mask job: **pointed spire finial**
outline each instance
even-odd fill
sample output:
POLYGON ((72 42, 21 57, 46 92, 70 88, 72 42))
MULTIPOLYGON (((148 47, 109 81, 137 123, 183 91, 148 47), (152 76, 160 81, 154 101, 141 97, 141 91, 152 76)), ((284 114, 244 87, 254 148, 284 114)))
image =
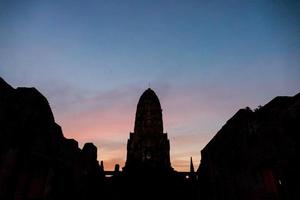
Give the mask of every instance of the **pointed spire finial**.
POLYGON ((104 170, 104 163, 102 159, 101 161, 100 164, 101 162, 100 167, 103 172, 104 170))
POLYGON ((192 157, 190 157, 190 172, 192 173, 196 172, 194 170, 194 167, 192 157))

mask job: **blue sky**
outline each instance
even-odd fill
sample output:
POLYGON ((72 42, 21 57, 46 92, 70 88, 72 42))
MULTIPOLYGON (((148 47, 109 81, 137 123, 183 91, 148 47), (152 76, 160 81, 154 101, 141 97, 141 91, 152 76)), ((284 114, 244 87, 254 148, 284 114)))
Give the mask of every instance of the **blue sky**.
POLYGON ((241 107, 249 106, 253 108, 266 103, 274 97, 281 95, 293 95, 299 92, 300 80, 300 2, 291 0, 215 1, 202 0, 194 1, 49 1, 28 1, 0 0, 0 76, 15 87, 21 86, 36 87, 48 98, 58 123, 62 126, 66 136, 75 138, 82 144, 88 141, 94 142, 99 147, 99 158, 104 160, 109 168, 116 162, 123 163, 125 158, 126 142, 129 133, 133 128, 134 114, 139 96, 150 85, 157 93, 162 103, 165 126, 171 141, 171 156, 174 167, 181 170, 187 170, 190 156, 199 164, 200 151, 223 124, 241 107))

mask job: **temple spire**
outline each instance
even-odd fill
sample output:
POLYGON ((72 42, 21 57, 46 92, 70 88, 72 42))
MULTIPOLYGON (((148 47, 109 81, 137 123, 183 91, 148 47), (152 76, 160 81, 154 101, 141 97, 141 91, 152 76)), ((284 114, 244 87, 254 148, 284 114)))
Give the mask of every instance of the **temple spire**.
POLYGON ((154 91, 150 88, 148 88, 142 95, 139 100, 137 107, 135 122, 134 132, 136 133, 147 134, 156 134, 163 133, 163 132, 162 109, 158 98, 154 91))
POLYGON ((162 111, 159 99, 155 93, 151 88, 147 88, 141 96, 137 105, 134 128, 134 132, 130 134, 129 139, 127 145, 127 157, 124 169, 125 173, 136 173, 143 172, 147 171, 148 175, 153 172, 165 174, 169 173, 173 170, 171 166, 170 159, 170 145, 169 140, 166 133, 163 132, 163 128, 162 111))
POLYGON ((196 172, 194 170, 194 167, 192 157, 190 157, 190 172, 192 173, 196 172))

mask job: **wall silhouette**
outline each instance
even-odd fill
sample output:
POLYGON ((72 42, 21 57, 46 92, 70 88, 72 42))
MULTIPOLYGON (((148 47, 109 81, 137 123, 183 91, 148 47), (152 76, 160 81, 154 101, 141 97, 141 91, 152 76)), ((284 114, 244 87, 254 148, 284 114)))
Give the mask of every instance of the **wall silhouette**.
POLYGON ((0 199, 6 200, 13 199, 17 200, 38 199, 97 199, 102 187, 104 176, 103 170, 96 159, 97 155, 97 149, 92 143, 85 144, 83 150, 79 149, 77 141, 64 138, 61 127, 55 123, 53 115, 49 105, 45 97, 34 88, 19 88, 15 89, 8 85, 4 80, 0 78, 0 199))
POLYGON ((201 199, 207 199, 211 200, 218 199, 287 199, 299 199, 300 195, 299 172, 300 167, 298 163, 299 157, 300 111, 300 93, 293 97, 277 97, 264 106, 253 111, 248 108, 239 110, 222 128, 201 152, 201 163, 198 170, 199 186, 201 193, 201 199))

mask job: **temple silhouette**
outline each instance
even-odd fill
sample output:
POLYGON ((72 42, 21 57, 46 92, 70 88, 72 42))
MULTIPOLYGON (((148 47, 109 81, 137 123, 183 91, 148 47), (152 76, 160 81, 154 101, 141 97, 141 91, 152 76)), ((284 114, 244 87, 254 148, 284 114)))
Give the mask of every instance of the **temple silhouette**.
POLYGON ((168 173, 173 170, 171 166, 170 157, 170 145, 169 141, 167 137, 167 133, 163 133, 163 126, 162 111, 161 106, 159 100, 157 96, 153 90, 149 88, 141 96, 137 105, 135 120, 134 133, 130 133, 130 137, 127 144, 127 156, 126 163, 124 168, 124 172, 129 173, 137 173, 147 171, 158 173, 168 173))
POLYGON ((216 134, 201 151, 201 164, 196 170, 190 157, 190 172, 178 172, 172 168, 170 160, 170 143, 166 132, 164 134, 162 110, 158 97, 152 89, 147 89, 141 96, 138 103, 135 117, 134 132, 129 134, 129 138, 127 142, 127 156, 125 166, 121 169, 117 164, 114 171, 105 171, 103 162, 97 162, 97 147, 91 143, 86 143, 81 150, 76 140, 65 138, 60 127, 55 121, 47 99, 38 91, 34 88, 13 88, 0 77, 0 200, 61 200, 70 199, 74 200, 119 199, 180 199, 215 200, 283 200, 300 200, 299 146, 300 120, 300 93, 292 97, 277 97, 265 105, 254 110, 247 107, 239 110, 216 134))

